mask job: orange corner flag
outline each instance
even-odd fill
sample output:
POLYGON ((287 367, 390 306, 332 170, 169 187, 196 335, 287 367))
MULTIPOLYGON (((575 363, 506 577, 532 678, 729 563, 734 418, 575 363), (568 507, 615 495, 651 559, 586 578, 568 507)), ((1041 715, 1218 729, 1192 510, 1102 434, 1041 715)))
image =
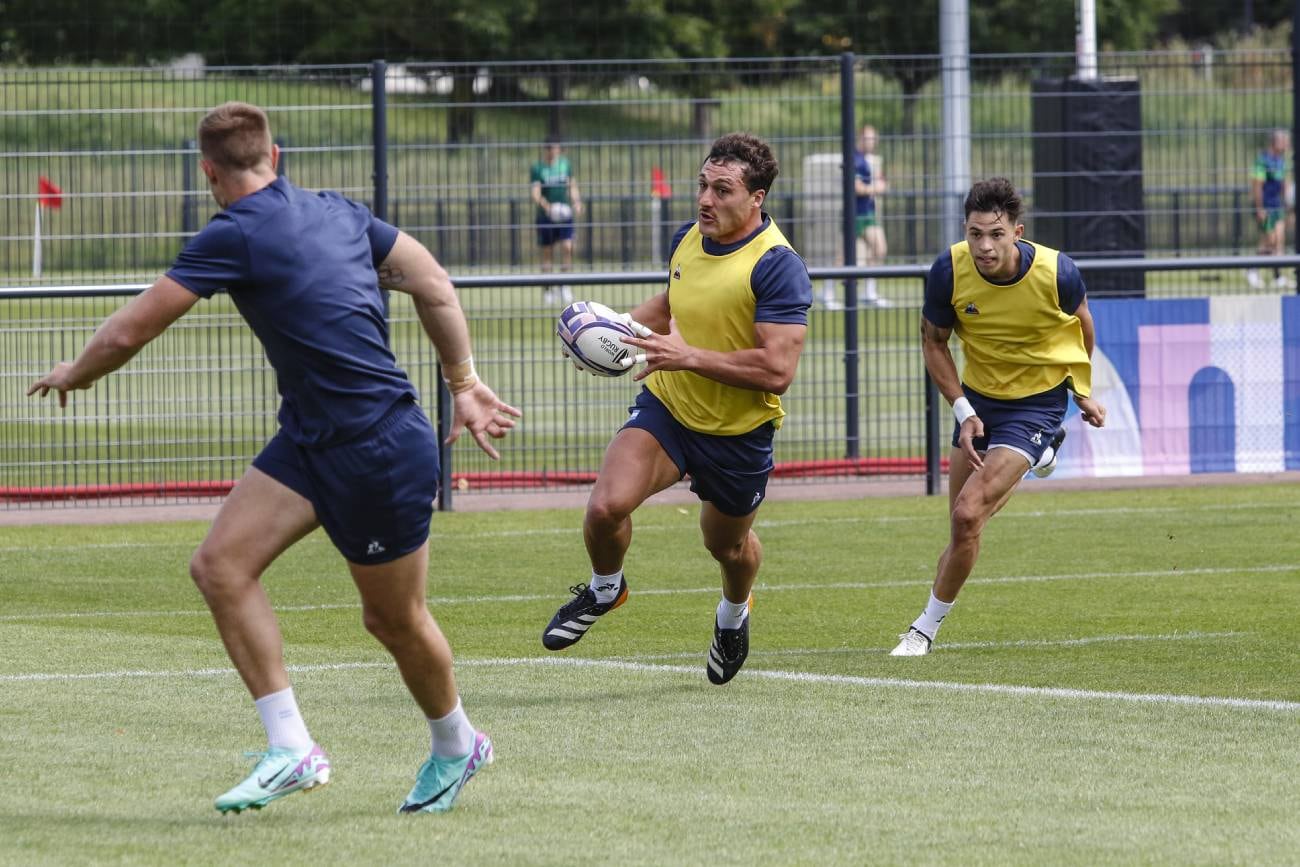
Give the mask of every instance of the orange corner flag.
POLYGON ((665 177, 661 168, 656 166, 651 169, 652 191, 652 196, 661 199, 668 199, 672 197, 671 188, 665 177))
POLYGON ((41 207, 47 207, 55 209, 61 208, 62 202, 62 189, 43 175, 38 180, 38 202, 41 207))

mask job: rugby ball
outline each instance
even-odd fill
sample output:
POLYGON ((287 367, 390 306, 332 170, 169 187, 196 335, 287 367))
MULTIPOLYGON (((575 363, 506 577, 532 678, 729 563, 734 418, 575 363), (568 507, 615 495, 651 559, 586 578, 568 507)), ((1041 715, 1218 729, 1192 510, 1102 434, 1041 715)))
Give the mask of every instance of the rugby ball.
POLYGON ((548 211, 548 215, 551 222, 556 223, 562 223, 569 222, 573 216, 573 210, 571 206, 562 202, 555 202, 550 204, 548 211))
POLYGON ((633 330, 621 320, 614 310, 598 302, 580 301, 569 305, 560 313, 556 323, 556 334, 560 341, 563 354, 580 369, 595 375, 610 377, 622 376, 630 371, 632 365, 624 366, 623 362, 635 356, 636 348, 623 344, 622 338, 634 336, 633 330))

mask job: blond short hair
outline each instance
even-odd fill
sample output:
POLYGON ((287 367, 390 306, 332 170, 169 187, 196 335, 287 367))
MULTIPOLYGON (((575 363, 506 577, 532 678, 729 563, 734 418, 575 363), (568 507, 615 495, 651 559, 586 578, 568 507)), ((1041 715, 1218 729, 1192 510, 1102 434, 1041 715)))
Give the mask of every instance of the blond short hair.
POLYGON ((253 170, 263 163, 270 164, 272 141, 267 116, 261 108, 248 103, 232 101, 218 106, 207 113, 198 125, 198 144, 203 157, 218 167, 229 170, 253 170))

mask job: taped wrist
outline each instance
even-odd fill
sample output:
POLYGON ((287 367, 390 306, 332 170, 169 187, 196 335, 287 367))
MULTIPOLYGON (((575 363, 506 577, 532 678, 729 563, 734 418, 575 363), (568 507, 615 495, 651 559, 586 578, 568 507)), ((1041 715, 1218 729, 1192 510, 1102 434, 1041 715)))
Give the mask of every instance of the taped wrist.
POLYGON ((456 394, 470 390, 478 383, 479 379, 475 371, 472 355, 462 361, 451 364, 444 363, 441 368, 444 381, 452 394, 456 394))
POLYGON ((977 414, 967 397, 962 396, 952 403, 952 410, 957 423, 960 427, 969 418, 977 414))

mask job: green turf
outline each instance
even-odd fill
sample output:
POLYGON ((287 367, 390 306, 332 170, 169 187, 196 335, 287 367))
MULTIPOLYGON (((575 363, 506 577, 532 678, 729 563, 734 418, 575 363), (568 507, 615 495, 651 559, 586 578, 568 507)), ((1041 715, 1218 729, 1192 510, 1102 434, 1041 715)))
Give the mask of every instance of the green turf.
POLYGON ((546 655, 538 642, 543 624, 586 568, 577 510, 437 515, 433 530, 430 605, 456 648, 461 691, 473 720, 495 737, 499 760, 471 784, 450 816, 394 816, 427 746, 427 730, 384 654, 361 628, 355 593, 329 543, 315 533, 275 564, 265 580, 279 612, 295 686, 313 733, 331 752, 336 777, 322 792, 290 797, 259 813, 219 817, 210 801, 249 769, 240 751, 260 746, 262 730, 185 572, 205 524, 0 528, 0 764, 0 864, 458 863, 819 864, 1288 864, 1299 850, 1296 728, 1300 717, 1297 503, 1291 486, 1019 494, 987 530, 982 560, 928 658, 899 661, 885 654, 920 607, 947 529, 942 499, 767 503, 758 524, 766 556, 754 607, 753 653, 742 675, 723 689, 708 685, 702 666, 719 579, 698 538, 697 507, 656 506, 641 511, 628 564, 632 598, 571 652, 546 655))

